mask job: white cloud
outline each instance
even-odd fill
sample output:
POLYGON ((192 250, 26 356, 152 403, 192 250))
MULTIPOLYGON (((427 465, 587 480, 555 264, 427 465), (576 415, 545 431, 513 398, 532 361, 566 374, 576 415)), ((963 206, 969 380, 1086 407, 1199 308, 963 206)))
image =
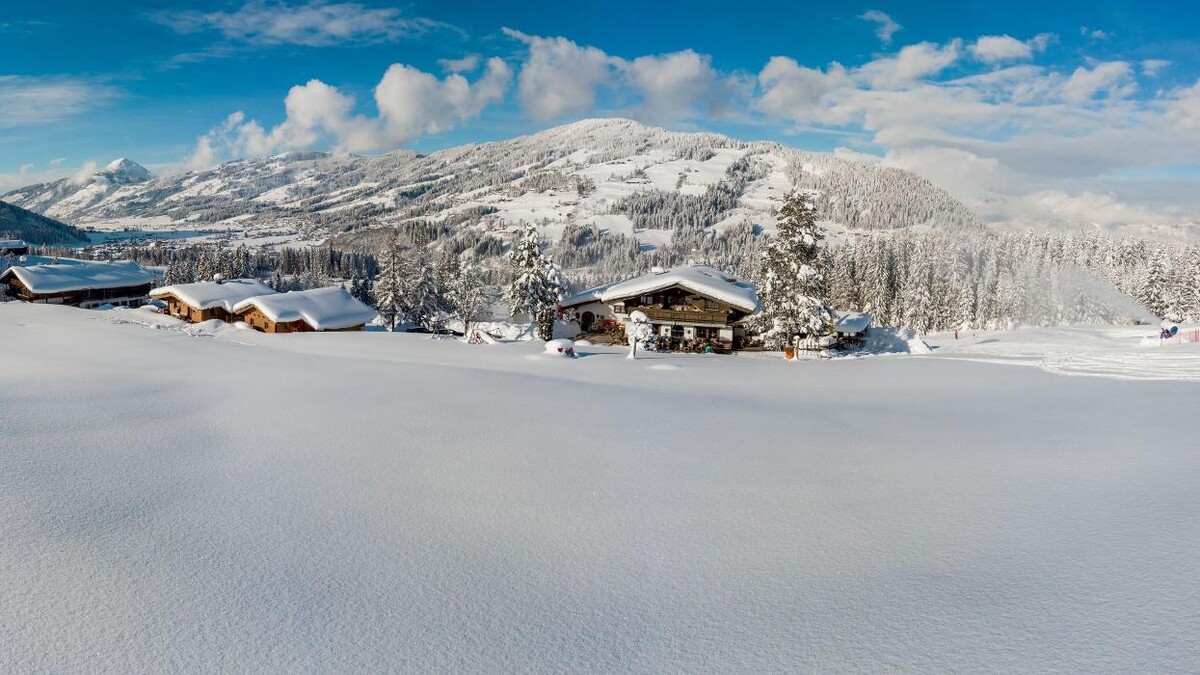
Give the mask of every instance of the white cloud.
POLYGON ((889 15, 882 11, 878 10, 868 10, 858 17, 859 18, 876 24, 875 34, 881 41, 884 45, 890 45, 896 32, 900 31, 903 27, 892 19, 889 15))
POLYGON ((1055 34, 1047 33, 1042 33, 1027 41, 1022 41, 1008 35, 992 36, 982 36, 967 48, 976 59, 985 63, 993 64, 1008 61, 1016 61, 1032 59, 1035 53, 1044 52, 1056 38, 1055 34))
POLYGON ((1170 60, 1156 59, 1147 59, 1140 62, 1142 74, 1147 77, 1155 77, 1164 69, 1172 64, 1170 60))
POLYGON ((251 0, 235 11, 203 12, 199 11, 159 12, 149 17, 182 33, 216 32, 231 42, 262 46, 285 45, 291 44, 315 47, 357 42, 383 42, 420 35, 436 29, 452 28, 446 24, 421 17, 407 17, 397 8, 371 8, 358 3, 327 3, 317 0, 302 4, 251 0))
POLYGON ((107 104, 117 97, 118 90, 108 85, 78 78, 60 77, 32 77, 9 75, 0 77, 0 128, 24 126, 50 122, 76 116, 107 104))
POLYGON ((455 59, 439 59, 438 63, 445 73, 466 73, 475 71, 479 66, 481 59, 480 55, 476 54, 469 54, 461 58, 455 59))
POLYGON ((942 46, 925 42, 903 47, 895 56, 880 58, 866 64, 857 70, 869 79, 874 88, 888 88, 902 86, 913 81, 939 73, 959 59, 962 44, 960 40, 956 39, 942 46))
POLYGON ((473 84, 460 75, 453 74, 441 79, 412 67, 399 64, 390 67, 375 90, 375 98, 386 136, 393 143, 403 142, 422 135, 444 132, 464 121, 476 117, 488 106, 502 100, 512 77, 511 71, 505 62, 497 57, 487 61, 484 75, 473 84))
POLYGON ((82 185, 90 181, 92 177, 98 170, 98 166, 97 162, 89 160, 76 170, 71 176, 71 182, 78 185, 82 185))
POLYGON ((640 114, 645 117, 656 120, 680 119, 694 116, 698 108, 710 115, 720 114, 728 108, 738 87, 735 78, 724 77, 712 68, 710 57, 689 50, 662 55, 639 57, 621 66, 629 82, 642 98, 640 114))
POLYGON ((55 181, 70 177, 78 171, 78 169, 61 168, 51 162, 49 168, 42 170, 34 170, 35 163, 22 164, 18 172, 0 173, 0 195, 28 185, 55 181))
POLYGON ((1131 95, 1138 89, 1129 63, 1121 61, 1098 63, 1093 68, 1079 67, 1064 84, 1062 91, 1063 98, 1070 102, 1079 103, 1089 101, 1102 93, 1109 100, 1121 99, 1131 95))
POLYGON ((825 71, 802 66, 789 57, 777 56, 772 58, 760 72, 757 78, 762 92, 756 104, 759 109, 772 116, 802 123, 815 123, 831 125, 843 125, 850 121, 851 111, 839 106, 832 94, 845 91, 851 84, 851 79, 845 68, 835 62, 825 71))
POLYGON ((229 115, 224 123, 199 138, 187 163, 190 168, 206 168, 227 157, 261 156, 283 151, 307 149, 325 142, 331 143, 335 152, 352 153, 388 150, 420 136, 443 132, 479 115, 486 107, 502 100, 512 77, 511 71, 501 58, 493 58, 487 62, 484 74, 473 84, 457 73, 441 78, 404 64, 394 64, 387 70, 373 92, 379 116, 373 117, 354 113, 356 99, 317 79, 290 88, 284 102, 286 114, 284 121, 268 130, 255 120, 247 120, 241 111, 229 115))
POLYGON ((1110 35, 1104 31, 1099 29, 1090 29, 1085 26, 1080 26, 1080 34, 1093 40, 1099 41, 1108 39, 1110 35))
POLYGON ((526 44, 529 52, 521 67, 519 78, 519 95, 525 111, 535 119, 541 121, 552 120, 567 114, 589 111, 594 109, 598 87, 613 85, 616 73, 614 68, 621 63, 598 48, 581 46, 563 37, 546 38, 528 35, 505 27, 504 34, 526 44))

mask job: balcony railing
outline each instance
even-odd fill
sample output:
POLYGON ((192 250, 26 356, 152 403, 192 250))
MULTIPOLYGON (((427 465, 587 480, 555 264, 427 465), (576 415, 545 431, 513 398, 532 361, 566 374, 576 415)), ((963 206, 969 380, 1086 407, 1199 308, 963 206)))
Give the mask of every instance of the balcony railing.
POLYGON ((727 313, 680 310, 673 310, 654 307, 639 307, 638 309, 646 314, 652 323, 658 322, 703 323, 725 325, 728 321, 727 313))

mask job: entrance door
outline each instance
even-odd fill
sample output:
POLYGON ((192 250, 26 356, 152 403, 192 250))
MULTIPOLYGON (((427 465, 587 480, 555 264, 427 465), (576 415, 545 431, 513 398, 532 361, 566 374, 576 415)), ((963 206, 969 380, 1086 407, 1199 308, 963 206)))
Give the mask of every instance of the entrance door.
POLYGON ((595 315, 589 311, 584 311, 580 317, 579 321, 581 330, 584 332, 590 331, 591 327, 595 320, 595 315))

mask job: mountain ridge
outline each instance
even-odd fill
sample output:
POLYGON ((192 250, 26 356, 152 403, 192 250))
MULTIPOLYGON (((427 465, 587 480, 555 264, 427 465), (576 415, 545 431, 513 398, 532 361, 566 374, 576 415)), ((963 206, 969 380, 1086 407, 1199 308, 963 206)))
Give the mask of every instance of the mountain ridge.
POLYGON ((684 222, 724 228, 745 220, 765 230, 773 227, 773 202, 792 187, 813 191, 820 217, 849 229, 892 229, 921 226, 950 229, 983 227, 977 216, 946 192, 916 174, 764 141, 748 142, 713 133, 670 132, 626 119, 604 118, 578 121, 507 140, 468 144, 425 154, 403 150, 375 157, 333 156, 326 153, 299 152, 263 158, 234 160, 210 169, 155 178, 131 160, 117 160, 82 184, 68 180, 23 187, 0 197, 38 213, 102 229, 117 229, 131 224, 155 227, 200 226, 289 230, 306 239, 322 240, 352 232, 419 221, 489 228, 534 222, 555 237, 568 224, 591 224, 610 232, 629 234, 651 248, 664 242, 664 231, 684 222))

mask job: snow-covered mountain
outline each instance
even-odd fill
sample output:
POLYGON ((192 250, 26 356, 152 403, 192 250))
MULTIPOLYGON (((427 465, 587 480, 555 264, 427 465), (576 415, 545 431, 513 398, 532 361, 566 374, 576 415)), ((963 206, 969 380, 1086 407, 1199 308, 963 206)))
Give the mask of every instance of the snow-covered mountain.
POLYGON ((121 158, 110 163, 103 169, 89 176, 65 178, 54 182, 27 186, 8 193, 0 198, 34 212, 54 218, 75 222, 85 219, 86 215, 102 204, 115 204, 137 193, 139 186, 152 180, 154 176, 149 170, 132 160, 121 158))
POLYGON ((865 164, 767 142, 743 142, 715 134, 670 132, 622 119, 585 120, 502 142, 461 146, 426 155, 403 151, 377 157, 336 157, 318 153, 293 153, 267 158, 229 162, 213 169, 155 178, 135 161, 118 160, 84 182, 68 180, 25 187, 0 197, 28 209, 77 224, 112 230, 122 227, 211 227, 235 230, 289 230, 313 239, 416 221, 459 227, 502 228, 535 221, 553 238, 568 224, 594 226, 605 233, 633 235, 646 247, 661 245, 679 225, 721 229, 746 222, 770 230, 775 199, 795 186, 819 192, 819 210, 828 221, 853 229, 886 229, 906 227, 971 228, 980 226, 973 213, 943 190, 910 172, 865 164))

